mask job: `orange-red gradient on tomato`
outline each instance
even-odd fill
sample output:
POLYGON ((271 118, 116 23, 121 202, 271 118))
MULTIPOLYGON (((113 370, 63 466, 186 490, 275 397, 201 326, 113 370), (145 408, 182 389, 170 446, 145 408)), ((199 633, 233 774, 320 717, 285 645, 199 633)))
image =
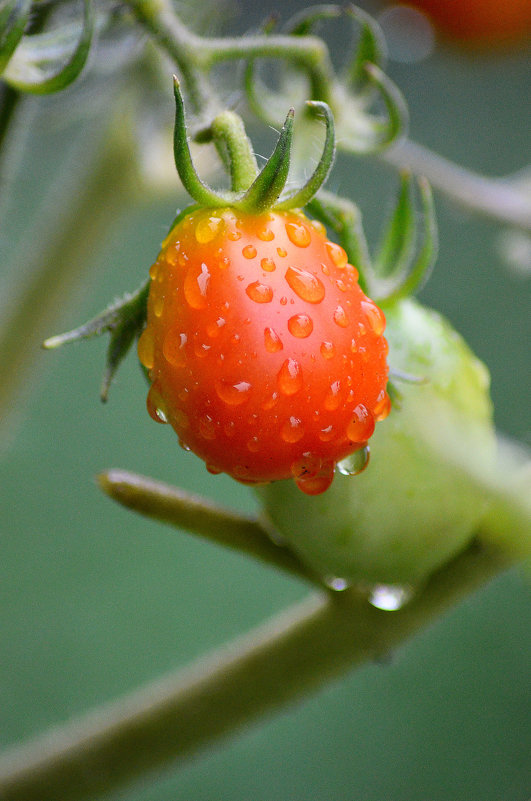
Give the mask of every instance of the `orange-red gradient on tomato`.
POLYGON ((147 326, 139 342, 139 357, 148 370, 152 382, 147 405, 153 419, 172 424, 182 445, 202 458, 212 473, 225 472, 237 479, 249 483, 291 478, 308 494, 319 494, 331 484, 336 462, 366 445, 377 422, 388 414, 391 405, 386 390, 388 374, 384 313, 360 290, 357 270, 349 264, 344 249, 328 240, 324 226, 296 212, 270 212, 252 216, 231 209, 203 209, 186 216, 169 235, 152 269, 147 326))

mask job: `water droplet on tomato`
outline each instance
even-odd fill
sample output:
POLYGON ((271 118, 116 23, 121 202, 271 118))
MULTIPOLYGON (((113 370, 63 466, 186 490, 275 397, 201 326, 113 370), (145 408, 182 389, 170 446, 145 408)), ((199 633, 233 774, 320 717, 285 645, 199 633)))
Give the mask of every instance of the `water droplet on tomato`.
POLYGON ((348 262, 348 258, 347 254, 343 248, 339 245, 333 242, 326 242, 326 247, 329 256, 332 261, 337 268, 341 269, 345 268, 348 262))
POLYGON ((153 305, 153 309, 154 315, 159 319, 162 315, 164 307, 164 296, 158 293, 154 300, 153 305))
POLYGON ((227 232, 227 238, 232 241, 237 241, 242 237, 242 233, 241 232, 234 229, 232 229, 227 232))
POLYGON ((379 422, 385 419, 389 414, 391 410, 391 400, 389 396, 384 389, 380 394, 377 399, 376 405, 374 406, 373 413, 376 421, 379 422))
POLYGON ((271 410, 278 403, 279 397, 278 392, 273 392, 271 396, 267 400, 262 403, 262 408, 267 411, 271 410))
POLYGON ((333 343, 327 341, 323 341, 320 346, 320 352, 323 358, 328 360, 333 358, 335 354, 335 349, 333 343))
POLYGON ((149 274, 151 279, 154 280, 156 279, 159 271, 160 266, 158 262, 154 262, 156 263, 152 264, 149 270, 149 274))
POLYGON ((220 329, 224 326, 226 321, 223 317, 219 317, 214 321, 210 321, 212 322, 207 323, 206 328, 207 333, 210 338, 215 338, 219 335, 220 329))
POLYGON ((370 327, 377 336, 382 335, 385 329, 386 323, 384 314, 378 306, 369 301, 362 301, 361 304, 362 309, 366 316, 370 327))
POLYGON ((270 327, 266 327, 264 330, 264 342, 266 350, 271 353, 277 352, 283 349, 283 344, 279 336, 274 329, 270 327))
POLYGON ((216 437, 216 433, 215 426, 212 416, 205 414, 200 417, 199 422, 199 434, 205 439, 210 440, 214 440, 216 437))
POLYGON ((328 442, 332 440, 335 436, 335 430, 331 424, 320 430, 319 435, 319 439, 324 442, 328 442))
POLYGON ((216 393, 223 402, 231 406, 238 406, 244 403, 249 397, 251 386, 250 382, 242 381, 232 382, 220 379, 215 382, 216 393))
POLYGON ((185 362, 186 353, 185 348, 187 341, 187 335, 184 333, 169 332, 163 343, 163 354, 166 360, 172 365, 176 367, 182 366, 185 362))
POLYGON ((281 438, 287 443, 297 443, 304 435, 304 431, 301 419, 291 415, 281 428, 281 438))
POLYGON ((274 233, 271 229, 265 228, 267 229, 260 230, 258 233, 258 238, 262 241, 267 241, 265 242, 272 241, 274 238, 274 233))
POLYGON ((286 233, 289 239, 295 246, 303 248, 308 247, 311 241, 311 235, 309 231, 303 223, 289 222, 285 224, 286 233))
POLYGON ((338 305, 335 310, 333 314, 333 319, 336 324, 345 329, 348 325, 348 318, 346 313, 342 306, 338 305))
POLYGON ((246 293, 250 299, 258 303, 267 303, 272 301, 273 297, 273 291, 271 287, 258 281, 256 281, 246 286, 246 293))
POLYGON ((331 384, 330 388, 327 393, 324 400, 324 408, 328 411, 335 411, 339 406, 341 401, 340 386, 340 381, 338 380, 331 384))
POLYGON ((351 421, 347 427, 347 436, 350 441, 354 443, 364 443, 372 436, 375 426, 374 418, 364 404, 358 404, 353 411, 353 416, 351 421))
POLYGON ((246 445, 248 450, 253 453, 257 453, 260 449, 260 445, 259 440, 257 436, 253 436, 248 441, 246 445))
POLYGON ((287 270, 285 276, 287 282, 290 287, 301 299, 311 303, 318 303, 322 301, 325 296, 325 288, 320 279, 310 272, 297 267, 290 266, 287 270))
POLYGON ((277 383, 282 394, 289 396, 296 394, 303 387, 303 381, 302 370, 299 364, 296 360, 289 358, 284 361, 277 376, 277 383))
POLYGON ((278 247, 277 250, 277 254, 281 257, 283 258, 287 256, 287 252, 284 248, 280 247, 278 247))
POLYGON ((319 221, 314 219, 310 221, 310 223, 311 227, 324 237, 325 235, 326 237, 326 229, 324 225, 324 224, 319 221))
POLYGON ((334 462, 325 462, 319 471, 316 475, 303 475, 295 479, 296 486, 304 493, 312 496, 321 494, 329 488, 334 478, 334 462))
POLYGON ((226 269, 230 266, 231 262, 229 257, 225 256, 219 260, 218 265, 219 269, 226 269))
POLYGON ((288 321, 288 329, 292 335, 298 338, 306 338, 313 332, 313 321, 307 314, 298 314, 291 317, 288 321))
POLYGON ((198 221, 195 230, 195 238, 199 244, 205 244, 211 242, 221 231, 223 224, 223 220, 219 217, 210 216, 212 217, 204 217, 198 221))
POLYGON ((142 365, 148 370, 152 368, 154 363, 154 339, 151 327, 147 326, 144 330, 138 341, 137 349, 138 357, 142 365))
POLYGON ((212 464, 206 463, 206 468, 209 473, 213 475, 218 475, 223 472, 221 469, 216 466, 212 464))
POLYGON ((300 458, 291 463, 290 470, 294 478, 299 478, 303 476, 316 476, 322 468, 322 459, 317 455, 309 452, 303 454, 300 458))
POLYGON ((148 412, 152 419, 156 422, 166 424, 168 420, 165 404, 158 386, 155 382, 150 388, 148 394, 146 404, 148 412))
POLYGON ((276 265, 275 262, 270 258, 266 257, 261 260, 261 266, 264 271, 268 272, 272 272, 276 269, 276 265))
POLYGON ((254 246, 249 244, 249 245, 244 246, 242 250, 242 255, 247 259, 253 259, 257 256, 257 251, 255 247, 254 246))
POLYGON ((337 469, 340 474, 347 476, 354 476, 359 474, 365 470, 369 462, 370 454, 370 450, 368 445, 367 445, 355 451, 337 464, 337 469))
POLYGON ((184 294, 187 302, 191 308, 198 310, 205 308, 207 304, 206 297, 210 278, 210 274, 207 265, 203 263, 201 265, 201 271, 199 275, 195 269, 190 269, 186 274, 184 282, 184 294))

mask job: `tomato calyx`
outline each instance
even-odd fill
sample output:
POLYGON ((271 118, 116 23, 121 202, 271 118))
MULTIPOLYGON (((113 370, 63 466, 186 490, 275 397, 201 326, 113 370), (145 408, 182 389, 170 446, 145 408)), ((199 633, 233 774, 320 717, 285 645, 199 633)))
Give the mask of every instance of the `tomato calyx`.
POLYGON ((201 132, 200 141, 205 142, 211 138, 225 153, 232 182, 231 190, 227 192, 215 191, 200 178, 195 168, 190 151, 183 99, 178 79, 174 76, 175 117, 174 138, 174 152, 176 168, 182 183, 189 195, 201 206, 211 208, 231 207, 249 214, 259 214, 271 209, 284 209, 301 208, 309 202, 325 181, 332 167, 335 156, 335 137, 333 117, 328 105, 320 101, 308 101, 307 106, 315 114, 324 117, 326 129, 323 151, 315 170, 303 186, 283 196, 291 162, 294 110, 289 110, 273 152, 259 173, 252 149, 240 119, 233 113, 223 112, 215 118, 210 128, 201 132))

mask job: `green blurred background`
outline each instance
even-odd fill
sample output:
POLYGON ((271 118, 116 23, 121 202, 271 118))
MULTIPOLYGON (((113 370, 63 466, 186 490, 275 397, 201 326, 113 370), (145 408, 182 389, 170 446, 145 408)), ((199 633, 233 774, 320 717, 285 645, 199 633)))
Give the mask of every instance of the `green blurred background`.
MULTIPOLYGON (((95 341, 44 354, 35 340, 32 366, 2 427, 0 569, 0 746, 11 745, 180 666, 257 624, 306 594, 306 588, 246 559, 132 515, 101 495, 93 479, 100 469, 117 466, 148 474, 247 510, 255 508, 251 493, 224 476, 211 477, 198 459, 181 451, 171 430, 153 423, 145 411, 146 386, 133 357, 126 360, 104 408, 97 398, 106 342, 95 341)), ((523 571, 514 570, 473 596, 382 663, 359 669, 310 699, 215 746, 199 758, 113 794, 109 799, 164 801, 244 801, 527 801, 531 795, 530 666, 530 590, 523 571)), ((529 269, 516 269, 505 256, 513 234, 490 219, 476 217, 437 195, 441 255, 422 299, 448 316, 491 370, 497 425, 504 433, 529 442, 529 269)), ((420 64, 390 61, 388 72, 403 91, 409 105, 411 138, 474 170, 498 176, 518 170, 528 162, 531 124, 529 50, 495 55, 466 54, 441 45, 420 64)), ((56 98, 28 101, 19 142, 23 160, 14 163, 0 212, 1 300, 4 320, 9 318, 47 241, 51 222, 61 214, 61 199, 80 179, 90 148, 106 117, 106 96, 89 82, 56 98)), ((56 305, 49 335, 84 321, 143 279, 181 197, 175 178, 175 194, 126 209, 56 305)), ((342 157, 328 185, 360 202, 370 237, 377 233, 383 210, 390 210, 397 178, 391 169, 376 161, 342 157)), ((219 15, 226 31, 245 32, 274 10, 285 18, 304 3, 269 1, 261 7, 250 0, 219 15)), ((157 99, 170 125, 172 109, 169 93, 157 99)), ((257 150, 272 146, 257 130, 257 150)))

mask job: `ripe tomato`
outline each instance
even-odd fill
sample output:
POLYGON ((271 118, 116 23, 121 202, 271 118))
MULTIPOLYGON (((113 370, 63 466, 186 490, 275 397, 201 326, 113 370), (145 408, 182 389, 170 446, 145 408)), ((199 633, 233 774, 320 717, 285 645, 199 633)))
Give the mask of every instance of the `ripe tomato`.
POLYGON ((332 482, 336 462, 366 445, 378 420, 385 418, 391 406, 386 391, 388 373, 384 313, 359 289, 357 269, 347 263, 346 251, 328 240, 323 226, 296 212, 272 212, 250 215, 229 208, 192 210, 170 233, 152 269, 147 326, 139 341, 139 358, 149 371, 152 384, 148 397, 148 409, 155 420, 172 424, 183 446, 202 457, 211 473, 226 472, 238 480, 251 483, 294 477, 299 487, 308 494, 322 493, 332 482))
POLYGON ((408 0, 407 5, 414 6, 428 15, 443 34, 454 40, 478 44, 489 44, 502 43, 524 38, 531 33, 531 0, 408 0))

